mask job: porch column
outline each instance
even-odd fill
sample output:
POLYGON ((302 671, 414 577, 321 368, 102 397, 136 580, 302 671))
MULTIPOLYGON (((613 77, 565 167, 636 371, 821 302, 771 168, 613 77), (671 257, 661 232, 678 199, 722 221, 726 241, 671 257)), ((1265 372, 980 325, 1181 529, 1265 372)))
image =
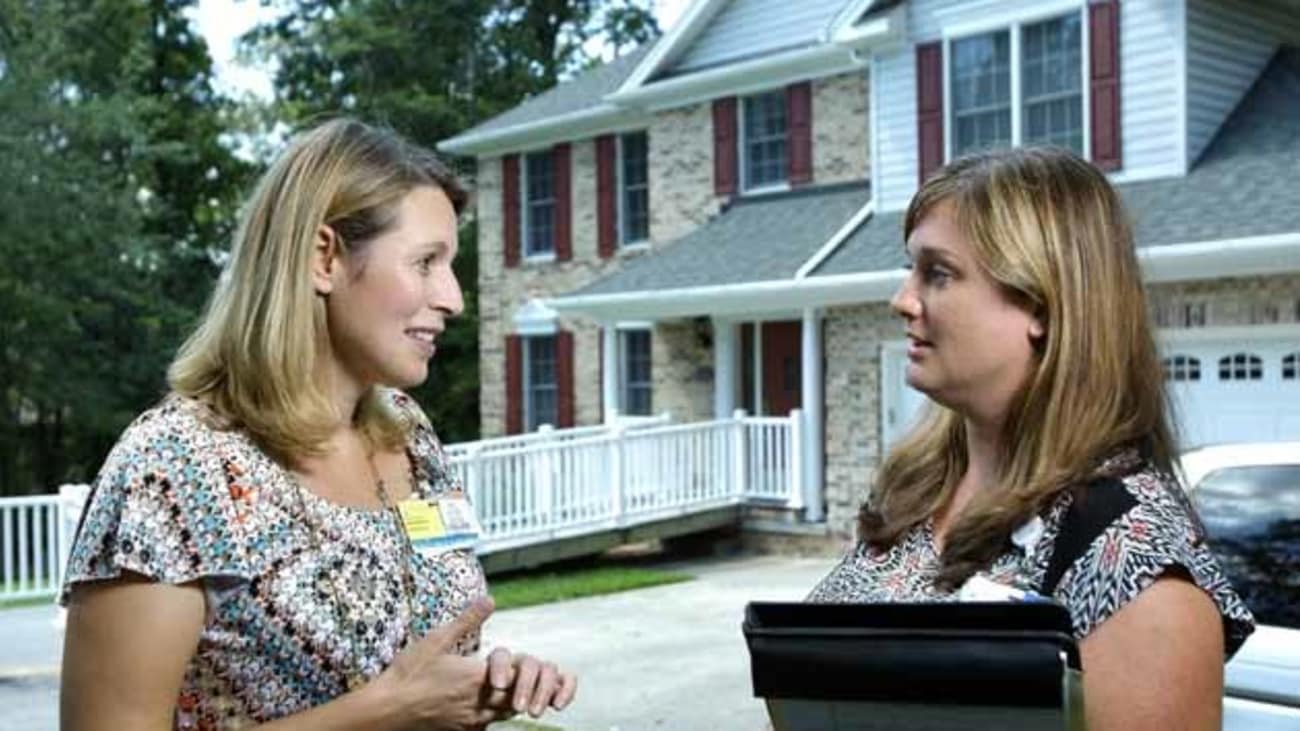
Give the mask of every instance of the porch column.
POLYGON ((604 413, 603 418, 605 424, 609 425, 615 422, 620 411, 618 381, 619 370, 618 359, 618 331, 614 322, 607 322, 602 329, 602 400, 604 413))
POLYGON ((820 522, 824 520, 823 497, 823 471, 824 437, 823 432, 822 354, 821 319, 819 309, 808 308, 803 311, 801 332, 802 338, 801 397, 804 422, 804 473, 805 521, 810 522, 820 522))
POLYGON ((712 318, 714 353, 714 408, 715 418, 720 420, 730 418, 735 408, 737 357, 737 328, 734 322, 712 318))

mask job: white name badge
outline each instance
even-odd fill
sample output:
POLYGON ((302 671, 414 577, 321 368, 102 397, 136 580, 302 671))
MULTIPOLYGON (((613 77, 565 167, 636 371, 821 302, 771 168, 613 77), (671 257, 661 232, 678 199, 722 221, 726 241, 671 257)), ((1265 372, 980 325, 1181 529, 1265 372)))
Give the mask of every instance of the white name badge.
POLYGON ((449 493, 435 498, 409 498, 399 503, 398 508, 404 529, 414 549, 428 558, 451 550, 462 549, 473 549, 482 534, 482 529, 466 497, 461 493, 449 493))

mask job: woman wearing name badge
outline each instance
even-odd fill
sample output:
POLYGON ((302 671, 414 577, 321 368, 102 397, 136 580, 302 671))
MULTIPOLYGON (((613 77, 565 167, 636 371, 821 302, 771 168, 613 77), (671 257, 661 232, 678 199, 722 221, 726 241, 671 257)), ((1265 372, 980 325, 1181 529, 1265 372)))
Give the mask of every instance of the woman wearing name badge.
POLYGON ((903 231, 911 271, 890 304, 907 329, 907 382, 934 402, 915 428, 889 452, 859 515, 859 542, 810 594, 809 602, 863 602, 1025 599, 1048 595, 1068 608, 1081 652, 1088 729, 1219 728, 1225 662, 1253 629, 1253 620, 1205 544, 1202 529, 1174 474, 1175 445, 1167 415, 1163 379, 1129 224, 1117 193, 1098 170, 1068 152, 1044 148, 982 153, 953 162, 926 181, 907 210, 903 231))
POLYGON ((564 708, 575 694, 575 679, 552 664, 498 648, 485 659, 475 657, 480 626, 492 609, 480 565, 472 552, 474 524, 453 541, 426 540, 445 510, 463 525, 467 508, 438 439, 419 406, 397 389, 422 383, 438 336, 464 305, 451 265, 457 249, 457 217, 467 195, 435 156, 390 132, 338 119, 298 136, 264 176, 243 214, 230 261, 200 325, 178 354, 168 373, 173 392, 124 432, 96 479, 72 552, 62 599, 69 607, 62 678, 61 726, 68 731, 175 729, 471 729, 519 713, 564 708))

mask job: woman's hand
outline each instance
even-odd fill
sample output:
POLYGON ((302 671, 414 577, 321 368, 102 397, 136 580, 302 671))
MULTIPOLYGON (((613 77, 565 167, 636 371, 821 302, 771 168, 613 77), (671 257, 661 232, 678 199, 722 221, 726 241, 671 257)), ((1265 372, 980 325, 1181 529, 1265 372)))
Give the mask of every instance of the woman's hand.
POLYGON ((548 707, 561 711, 571 702, 576 692, 577 680, 573 674, 561 672, 556 665, 525 654, 512 655, 506 648, 497 647, 489 655, 487 661, 489 682, 491 687, 487 702, 490 707, 501 710, 522 713, 526 712, 534 718, 540 717, 548 707))
POLYGON ((360 692, 369 692, 398 711, 403 720, 402 727, 443 731, 461 731, 481 728, 489 723, 514 716, 509 707, 490 703, 491 689, 488 685, 488 663, 480 659, 460 656, 454 650, 462 638, 477 631, 493 610, 491 598, 483 597, 474 601, 453 621, 431 632, 404 649, 386 670, 360 692))

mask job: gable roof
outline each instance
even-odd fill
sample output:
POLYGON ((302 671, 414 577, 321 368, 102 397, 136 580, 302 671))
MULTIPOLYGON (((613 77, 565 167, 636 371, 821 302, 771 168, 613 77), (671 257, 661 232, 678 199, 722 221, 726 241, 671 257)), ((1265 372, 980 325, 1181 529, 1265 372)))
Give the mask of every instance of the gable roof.
POLYGON ((792 82, 864 69, 867 60, 855 51, 904 38, 906 16, 897 0, 714 0, 694 0, 676 27, 654 42, 560 84, 483 123, 438 143, 438 149, 453 154, 492 154, 591 136, 645 124, 648 111, 775 87, 792 82), (757 33, 762 43, 750 43, 757 33))
POLYGON ((665 248, 627 261, 621 269, 572 293, 579 296, 724 285, 788 279, 870 199, 865 183, 846 183, 741 199, 716 217, 665 248))
POLYGON ((607 118, 606 123, 617 123, 620 114, 625 112, 606 102, 605 97, 621 87, 654 45, 654 42, 644 44, 636 49, 609 62, 588 70, 541 93, 502 113, 439 143, 439 150, 455 153, 475 153, 485 144, 508 142, 510 132, 517 132, 548 121, 571 120, 575 117, 607 118))

